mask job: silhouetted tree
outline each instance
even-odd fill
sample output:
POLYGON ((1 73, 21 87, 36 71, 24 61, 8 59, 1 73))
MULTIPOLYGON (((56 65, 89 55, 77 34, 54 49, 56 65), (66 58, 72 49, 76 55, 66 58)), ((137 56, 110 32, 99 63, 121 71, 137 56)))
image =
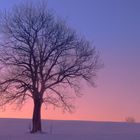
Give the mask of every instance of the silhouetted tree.
POLYGON ((23 105, 28 97, 32 98, 34 103, 33 117, 32 120, 33 125, 31 133, 41 131, 41 109, 42 103, 48 104, 52 104, 57 107, 60 107, 66 110, 70 111, 73 106, 71 100, 72 95, 66 91, 66 87, 75 88, 79 87, 79 82, 83 79, 94 86, 94 78, 96 77, 96 73, 99 67, 100 67, 98 54, 95 49, 90 43, 90 42, 83 38, 78 36, 76 32, 68 27, 63 21, 56 18, 53 14, 48 11, 45 4, 39 6, 35 6, 32 4, 23 4, 19 6, 16 6, 10 11, 3 14, 1 20, 1 34, 0 59, 0 70, 1 74, 0 81, 0 105, 2 106, 6 104, 16 102, 19 106, 23 105))
POLYGON ((131 123, 135 123, 135 118, 133 117, 127 117, 125 118, 126 122, 131 123))

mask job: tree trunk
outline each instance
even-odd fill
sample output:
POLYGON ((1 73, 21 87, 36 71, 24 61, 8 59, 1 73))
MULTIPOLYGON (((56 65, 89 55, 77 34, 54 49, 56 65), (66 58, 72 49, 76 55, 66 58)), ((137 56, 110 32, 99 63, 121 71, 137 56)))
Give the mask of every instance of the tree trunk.
POLYGON ((32 129, 31 133, 41 132, 42 131, 41 122, 41 108, 42 102, 39 100, 34 100, 34 108, 33 112, 32 125, 32 129))

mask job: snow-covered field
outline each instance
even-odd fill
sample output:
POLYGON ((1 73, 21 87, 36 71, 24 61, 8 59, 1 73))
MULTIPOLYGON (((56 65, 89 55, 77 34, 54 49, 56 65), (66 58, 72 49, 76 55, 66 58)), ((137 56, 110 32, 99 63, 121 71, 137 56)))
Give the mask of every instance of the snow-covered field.
POLYGON ((30 125, 31 120, 25 119, 0 119, 0 140, 140 140, 140 124, 138 123, 123 123, 103 122, 96 122, 76 121, 49 121, 51 120, 45 121, 45 120, 42 122, 43 126, 44 133, 40 134, 31 134, 29 133, 30 125))

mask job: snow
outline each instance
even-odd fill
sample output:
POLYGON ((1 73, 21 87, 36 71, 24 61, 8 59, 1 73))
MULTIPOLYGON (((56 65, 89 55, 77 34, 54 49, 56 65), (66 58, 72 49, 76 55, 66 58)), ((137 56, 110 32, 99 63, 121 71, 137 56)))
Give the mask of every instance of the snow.
POLYGON ((130 123, 110 122, 104 122, 76 121, 61 121, 43 120, 42 123, 44 132, 40 134, 41 133, 35 134, 30 134, 29 132, 31 121, 32 120, 26 119, 0 119, 0 140, 140 140, 140 124, 138 123, 130 123))

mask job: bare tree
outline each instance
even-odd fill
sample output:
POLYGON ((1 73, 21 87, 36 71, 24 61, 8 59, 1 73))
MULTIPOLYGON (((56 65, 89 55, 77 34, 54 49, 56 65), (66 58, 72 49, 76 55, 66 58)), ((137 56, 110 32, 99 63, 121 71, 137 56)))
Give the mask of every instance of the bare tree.
POLYGON ((135 123, 135 118, 133 117, 126 117, 125 120, 126 122, 131 123, 135 123))
POLYGON ((1 34, 2 42, 0 48, 0 70, 1 74, 0 83, 0 105, 2 106, 6 104, 15 102, 19 105, 23 105, 28 97, 33 99, 34 105, 33 116, 32 121, 33 125, 31 133, 41 131, 41 109, 42 103, 48 104, 52 104, 57 107, 60 107, 66 110, 70 111, 72 107, 71 101, 72 95, 66 91, 67 87, 75 89, 80 86, 79 83, 82 79, 93 85, 95 80, 96 74, 100 66, 99 61, 99 56, 95 49, 90 42, 83 38, 78 36, 76 32, 68 27, 65 23, 57 18, 46 9, 46 5, 36 6, 32 4, 23 4, 20 6, 14 7, 10 12, 6 12, 2 17, 1 24, 1 34))

